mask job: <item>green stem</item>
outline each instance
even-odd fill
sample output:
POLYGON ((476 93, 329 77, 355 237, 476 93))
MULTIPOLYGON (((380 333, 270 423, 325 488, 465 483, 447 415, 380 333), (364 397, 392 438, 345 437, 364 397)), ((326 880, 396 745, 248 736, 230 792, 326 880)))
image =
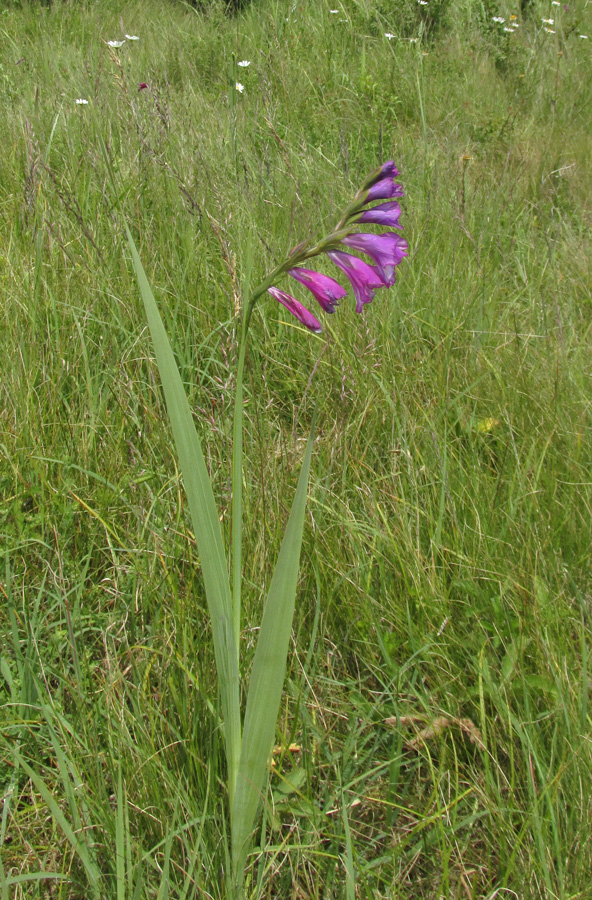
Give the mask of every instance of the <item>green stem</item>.
MULTIPOLYGON (((241 587, 242 575, 242 531, 243 401, 244 369, 249 326, 252 313, 257 301, 286 271, 308 259, 339 246, 341 239, 352 230, 352 225, 343 225, 352 212, 360 206, 360 199, 358 195, 346 212, 344 219, 332 233, 311 249, 306 241, 297 246, 283 263, 278 266, 250 293, 246 290, 247 299, 243 308, 234 403, 232 467, 231 477, 232 487, 231 514, 232 518, 231 549, 232 621, 236 653, 237 669, 240 674, 241 587)), ((229 796, 231 808, 233 803, 236 771, 234 766, 229 765, 229 796)), ((240 891, 240 886, 235 886, 236 890, 240 891)))
POLYGON ((238 665, 240 655, 241 597, 242 553, 242 469, 243 447, 243 390, 244 368, 247 340, 248 327, 250 316, 249 305, 243 313, 235 394, 233 433, 232 485, 232 535, 231 552, 232 592, 232 607, 235 641, 238 665))

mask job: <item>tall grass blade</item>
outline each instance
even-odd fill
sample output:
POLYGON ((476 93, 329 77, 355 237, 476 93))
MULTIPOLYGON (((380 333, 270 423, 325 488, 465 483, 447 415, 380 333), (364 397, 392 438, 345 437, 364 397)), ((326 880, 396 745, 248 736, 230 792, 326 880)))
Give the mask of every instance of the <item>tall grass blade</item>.
POLYGON ((257 810, 262 797, 269 756, 272 748, 284 680, 290 635, 294 611, 314 430, 314 423, 306 450, 297 488, 264 609, 248 691, 242 747, 236 790, 232 811, 231 834, 234 876, 238 885, 242 880, 242 874, 257 810))
POLYGON ((41 777, 37 774, 16 749, 14 753, 20 765, 25 771, 48 806, 54 820, 61 830, 82 863, 86 872, 93 897, 98 900, 101 895, 100 890, 101 877, 95 861, 91 858, 87 845, 80 839, 71 826, 56 800, 41 777))
POLYGON ((124 816, 125 798, 123 792, 121 769, 121 762, 118 769, 117 799, 116 822, 116 838, 115 842, 116 862, 116 872, 117 900, 125 900, 126 888, 125 878, 126 858, 125 845, 124 816))
POLYGON ((211 618, 215 656, 221 696, 228 767, 229 796, 232 801, 240 752, 241 734, 238 674, 238 657, 234 631, 232 607, 227 565, 217 509, 207 469, 180 374, 157 306, 129 228, 125 223, 125 229, 154 347, 191 515, 205 586, 209 613, 211 618))
POLYGON ((350 825, 349 823, 347 803, 342 787, 341 792, 341 807, 344 830, 345 846, 345 859, 344 859, 346 879, 346 900, 355 900, 355 874, 353 856, 353 845, 350 825))

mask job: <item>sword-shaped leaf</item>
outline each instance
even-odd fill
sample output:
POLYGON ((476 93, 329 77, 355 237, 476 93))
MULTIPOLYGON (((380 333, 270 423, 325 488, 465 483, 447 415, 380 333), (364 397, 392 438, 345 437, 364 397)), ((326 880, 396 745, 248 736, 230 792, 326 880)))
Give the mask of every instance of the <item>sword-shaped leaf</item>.
POLYGON ((294 610, 314 431, 314 424, 307 446, 298 484, 267 598, 260 627, 248 692, 241 752, 236 789, 231 809, 233 871, 236 888, 241 884, 245 861, 258 807, 262 798, 269 759, 272 750, 283 685, 294 610))
POLYGON ((205 587, 209 613, 211 618, 215 656, 221 696, 229 780, 229 797, 233 796, 241 744, 238 668, 238 657, 233 627, 231 598, 227 564, 222 538, 217 508, 202 450, 180 374, 158 308, 127 223, 125 229, 154 347, 193 525, 205 587))

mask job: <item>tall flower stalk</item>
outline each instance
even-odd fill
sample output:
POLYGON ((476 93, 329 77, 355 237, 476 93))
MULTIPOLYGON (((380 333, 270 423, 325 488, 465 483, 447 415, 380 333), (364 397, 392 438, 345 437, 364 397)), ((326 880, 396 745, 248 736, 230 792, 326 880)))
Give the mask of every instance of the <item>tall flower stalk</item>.
MULTIPOLYGON (((406 241, 391 232, 380 235, 356 233, 358 223, 398 227, 400 208, 392 202, 364 210, 372 201, 402 196, 402 187, 394 180, 399 171, 389 161, 369 175, 333 230, 317 244, 301 242, 253 291, 245 290, 241 321, 233 423, 231 567, 230 578, 215 499, 189 403, 158 308, 129 228, 124 225, 156 355, 199 554, 211 624, 219 688, 227 768, 228 807, 230 819, 229 871, 225 877, 228 900, 241 900, 248 854, 268 772, 284 680, 295 602, 313 439, 314 424, 307 445, 299 480, 264 607, 246 697, 244 719, 240 709, 241 668, 240 661, 242 549, 243 382, 248 336, 254 308, 266 293, 286 307, 305 328, 317 333, 323 326, 302 302, 277 285, 287 274, 313 295, 323 313, 332 314, 348 292, 336 279, 302 265, 309 260, 323 255, 347 277, 354 291, 357 313, 372 299, 376 290, 393 285, 395 268, 407 253, 406 241), (375 266, 345 251, 345 246, 374 258, 375 266)), ((118 195, 106 148, 99 137, 114 193, 118 195)))

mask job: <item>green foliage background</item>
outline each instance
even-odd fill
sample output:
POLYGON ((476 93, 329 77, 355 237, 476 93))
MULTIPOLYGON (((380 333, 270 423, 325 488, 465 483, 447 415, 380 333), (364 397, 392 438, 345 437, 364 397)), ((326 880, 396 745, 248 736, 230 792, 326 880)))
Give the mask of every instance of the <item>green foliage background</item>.
POLYGON ((591 474, 591 79, 590 14, 582 1, 560 8, 537 2, 520 9, 452 0, 426 7, 375 0, 342 3, 336 13, 317 2, 255 2, 233 16, 224 5, 95 2, 4 3, 0 12, 0 322, 1 660, 2 897, 219 897, 224 893, 224 778, 211 644, 199 570, 146 324, 88 107, 75 105, 76 97, 92 101, 121 187, 121 200, 161 309, 203 438, 223 526, 227 532, 236 320, 246 246, 252 242, 256 282, 300 239, 320 236, 377 163, 394 157, 406 189, 402 219, 411 250, 393 290, 380 292, 360 317, 347 300, 318 337, 307 334, 271 298, 256 310, 245 383, 245 653, 248 661, 263 594, 278 551, 315 403, 319 411, 290 670, 266 809, 246 888, 253 897, 492 898, 505 888, 523 898, 586 898, 591 872, 592 761, 589 704, 591 474), (127 32, 141 37, 115 52, 104 43, 127 32), (521 23, 515 35, 490 20, 498 14, 521 23), (40 871, 63 875, 67 881, 31 878, 40 871), (553 35, 544 31, 540 17, 554 17, 553 35))

